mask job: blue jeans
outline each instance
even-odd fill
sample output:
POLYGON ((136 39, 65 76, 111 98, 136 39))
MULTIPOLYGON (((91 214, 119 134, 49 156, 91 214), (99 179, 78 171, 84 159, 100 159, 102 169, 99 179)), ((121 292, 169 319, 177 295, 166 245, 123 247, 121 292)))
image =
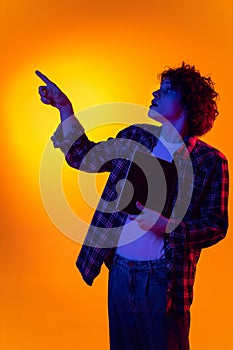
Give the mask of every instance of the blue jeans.
POLYGON ((114 262, 109 274, 108 304, 109 318, 110 350, 189 350, 188 336, 190 319, 189 318, 189 312, 183 315, 166 315, 166 291, 167 287, 165 259, 161 259, 146 261, 128 260, 116 254, 114 258, 114 262))

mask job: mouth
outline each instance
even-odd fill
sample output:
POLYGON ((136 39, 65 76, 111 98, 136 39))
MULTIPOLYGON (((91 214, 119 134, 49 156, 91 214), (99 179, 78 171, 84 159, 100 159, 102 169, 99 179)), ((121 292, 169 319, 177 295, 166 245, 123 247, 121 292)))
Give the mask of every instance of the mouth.
POLYGON ((149 107, 158 107, 158 105, 156 101, 154 100, 151 101, 151 106, 149 107))
POLYGON ((152 109, 156 110, 158 106, 158 104, 156 103, 152 103, 154 104, 151 104, 149 108, 152 109))

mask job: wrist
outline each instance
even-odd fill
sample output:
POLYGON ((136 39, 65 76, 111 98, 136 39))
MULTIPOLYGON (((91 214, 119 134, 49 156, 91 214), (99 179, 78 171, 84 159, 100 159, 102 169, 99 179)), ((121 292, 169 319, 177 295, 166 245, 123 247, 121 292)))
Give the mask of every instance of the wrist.
POLYGON ((165 233, 167 229, 168 222, 169 220, 165 217, 162 215, 160 215, 160 216, 157 220, 155 224, 152 228, 152 231, 156 233, 160 232, 161 233, 165 233))
POLYGON ((73 108, 71 103, 70 102, 66 104, 60 107, 62 108, 59 108, 61 121, 62 122, 68 118, 72 115, 74 114, 73 108))
POLYGON ((161 215, 159 219, 160 221, 161 219, 160 227, 161 225, 161 230, 162 232, 166 232, 168 223, 169 221, 167 218, 161 215))

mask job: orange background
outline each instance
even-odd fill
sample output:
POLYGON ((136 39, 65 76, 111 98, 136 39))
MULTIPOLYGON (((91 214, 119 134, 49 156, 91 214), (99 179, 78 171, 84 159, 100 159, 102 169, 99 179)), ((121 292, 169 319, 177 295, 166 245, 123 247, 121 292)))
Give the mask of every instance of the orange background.
MULTIPOLYGON (((53 79, 70 97, 76 111, 107 102, 128 102, 148 106, 151 100, 151 92, 155 89, 156 75, 167 65, 173 66, 180 64, 182 60, 195 65, 204 74, 211 74, 221 98, 219 102, 220 114, 214 128, 204 139, 221 150, 227 156, 232 167, 232 90, 232 0, 158 1, 154 0, 72 1, 1 0, 1 114, 1 209, 1 329, 0 348, 4 350, 19 350, 108 349, 107 296, 107 272, 105 267, 91 288, 85 285, 75 267, 75 261, 80 245, 61 234, 47 215, 41 199, 39 181, 40 162, 45 147, 59 120, 57 111, 41 104, 37 92, 39 81, 34 74, 35 69, 39 69, 53 79)), ((233 244, 230 226, 228 237, 224 241, 202 253, 196 278, 190 338, 192 350, 233 350, 232 329, 232 267, 232 252, 233 244)), ((64 171, 75 181, 75 172, 67 167, 64 171)), ((230 219, 233 213, 230 205, 230 219)))

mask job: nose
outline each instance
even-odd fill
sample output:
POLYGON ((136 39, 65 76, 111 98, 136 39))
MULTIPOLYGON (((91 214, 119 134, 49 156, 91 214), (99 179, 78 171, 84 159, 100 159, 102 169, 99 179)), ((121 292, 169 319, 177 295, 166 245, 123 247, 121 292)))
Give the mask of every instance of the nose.
POLYGON ((160 90, 157 90, 152 93, 152 94, 155 98, 159 99, 161 97, 160 90))

